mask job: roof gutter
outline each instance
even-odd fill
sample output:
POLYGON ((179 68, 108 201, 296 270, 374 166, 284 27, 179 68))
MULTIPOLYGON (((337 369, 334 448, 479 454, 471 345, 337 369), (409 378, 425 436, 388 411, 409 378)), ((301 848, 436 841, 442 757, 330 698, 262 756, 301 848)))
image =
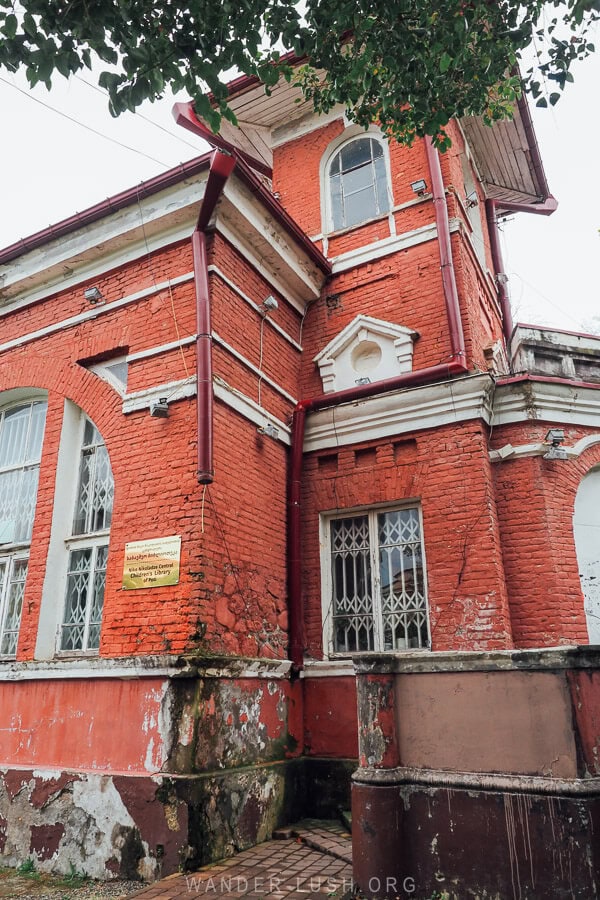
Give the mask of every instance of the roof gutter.
POLYGON ((502 315, 503 333, 508 351, 513 331, 513 323, 507 276, 504 270, 504 265, 499 235, 498 218, 498 207, 503 211, 525 212, 549 216, 557 209, 558 204, 554 196, 550 195, 542 203, 521 203, 487 198, 485 202, 486 215, 494 273, 502 315))
POLYGON ((85 210, 18 241, 0 251, 0 264, 5 264, 31 251, 89 225, 138 201, 168 188, 180 182, 187 177, 191 177, 206 169, 211 157, 210 153, 205 154, 138 185, 115 195, 85 210))
POLYGON ((288 487, 288 593, 290 640, 289 651, 294 670, 301 670, 304 658, 304 623, 302 593, 302 570, 301 509, 303 446, 307 414, 344 403, 360 401, 372 396, 443 380, 467 372, 464 336, 452 254, 448 209, 439 156, 430 138, 425 138, 425 147, 430 172, 439 246, 443 290, 449 328, 451 356, 447 362, 380 381, 318 396, 298 403, 293 414, 291 434, 291 454, 288 487))

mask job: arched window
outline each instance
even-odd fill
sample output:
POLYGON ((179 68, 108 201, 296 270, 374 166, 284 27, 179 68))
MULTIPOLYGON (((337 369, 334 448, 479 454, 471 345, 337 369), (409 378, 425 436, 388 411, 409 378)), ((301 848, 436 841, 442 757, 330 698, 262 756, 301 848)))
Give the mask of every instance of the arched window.
POLYGON ((389 211, 390 205, 386 164, 383 143, 378 139, 368 135, 355 138, 344 144, 332 157, 327 168, 330 208, 330 225, 335 230, 347 228, 389 211))
POLYGON ((69 554, 64 612, 60 632, 60 651, 83 652, 95 651, 99 648, 101 623, 104 599, 109 533, 112 516, 114 484, 108 453, 99 431, 89 419, 85 419, 80 457, 79 476, 71 537, 68 541, 69 554))
POLYGON ((31 540, 36 505, 42 445, 47 405, 46 400, 35 400, 8 407, 0 412, 0 656, 13 657, 16 653, 31 540))
POLYGON ((577 557, 590 643, 597 644, 600 640, 600 554, 598 550, 600 538, 600 468, 591 470, 582 480, 577 491, 574 509, 573 526, 577 557))

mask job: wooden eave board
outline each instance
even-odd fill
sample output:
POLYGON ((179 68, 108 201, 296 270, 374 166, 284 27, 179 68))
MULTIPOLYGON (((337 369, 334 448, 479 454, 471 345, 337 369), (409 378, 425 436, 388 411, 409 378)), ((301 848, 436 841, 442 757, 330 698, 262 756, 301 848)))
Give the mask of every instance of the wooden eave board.
POLYGON ((491 127, 484 125, 482 119, 475 117, 469 117, 462 120, 462 124, 482 178, 486 184, 488 196, 492 198, 538 200, 543 194, 531 161, 531 151, 527 143, 525 130, 517 111, 514 119, 496 123, 491 127))

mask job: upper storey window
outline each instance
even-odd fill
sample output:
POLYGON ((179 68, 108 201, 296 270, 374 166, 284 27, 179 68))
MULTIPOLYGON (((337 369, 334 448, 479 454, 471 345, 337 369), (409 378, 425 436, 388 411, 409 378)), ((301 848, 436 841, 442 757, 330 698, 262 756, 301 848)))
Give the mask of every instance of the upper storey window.
POLYGON ((330 225, 334 231, 350 227, 389 211, 390 207, 386 161, 382 141, 370 136, 353 138, 341 147, 332 157, 328 169, 330 209, 330 225))

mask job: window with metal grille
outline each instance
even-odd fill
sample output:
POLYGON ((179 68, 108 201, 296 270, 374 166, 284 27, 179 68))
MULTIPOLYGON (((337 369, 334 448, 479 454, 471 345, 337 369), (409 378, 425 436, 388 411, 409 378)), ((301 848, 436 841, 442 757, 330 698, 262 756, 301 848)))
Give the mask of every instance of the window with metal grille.
POLYGON ((370 137, 361 137, 352 140, 342 146, 330 161, 328 169, 331 227, 335 230, 350 227, 389 211, 390 207, 387 172, 383 146, 380 140, 370 137))
POLYGON ((0 411, 0 656, 15 656, 17 647, 28 562, 29 548, 33 529, 38 487, 40 462, 47 405, 46 401, 38 400, 12 406, 0 411))
POLYGON ((417 506, 390 510, 372 510, 329 520, 329 587, 331 627, 331 644, 333 652, 342 653, 365 651, 392 651, 427 647, 429 643, 426 585, 420 513, 417 506))
POLYGON ((99 648, 102 613, 104 598, 109 531, 112 517, 114 490, 113 476, 107 451, 100 433, 90 420, 85 420, 72 538, 68 541, 69 554, 64 614, 60 632, 60 650, 80 652, 95 651, 99 648))

